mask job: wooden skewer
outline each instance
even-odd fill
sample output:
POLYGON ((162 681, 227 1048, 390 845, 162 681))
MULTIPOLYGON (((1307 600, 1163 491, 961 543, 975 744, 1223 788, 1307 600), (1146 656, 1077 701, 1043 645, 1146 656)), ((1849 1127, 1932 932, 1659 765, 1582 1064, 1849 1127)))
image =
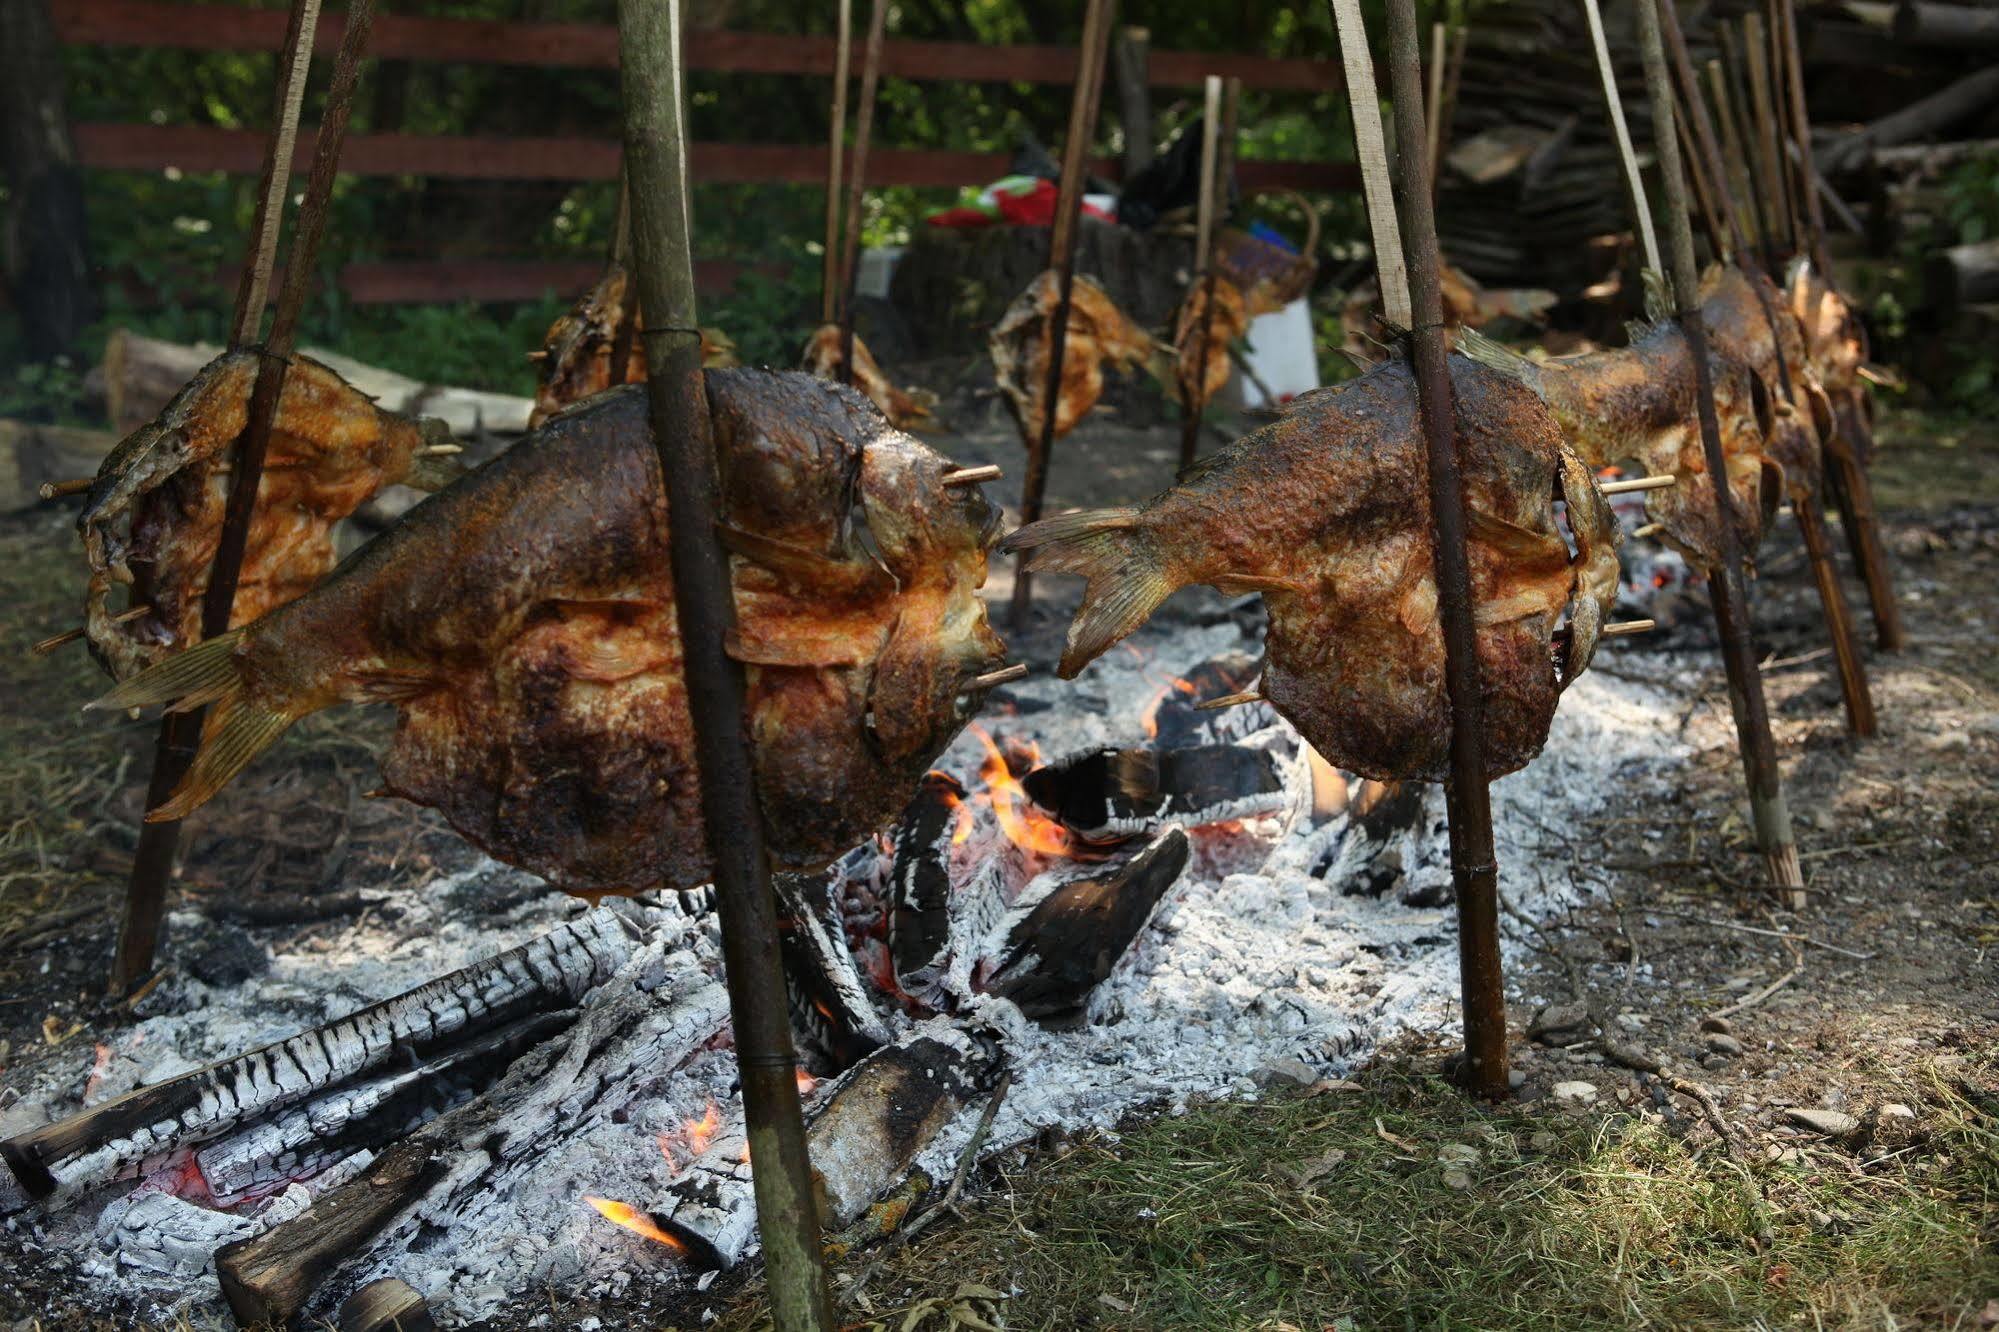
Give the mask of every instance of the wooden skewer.
POLYGON ((1226 695, 1194 705, 1197 710, 1211 711, 1264 701, 1259 684, 1247 690, 1226 695))
POLYGON ((82 639, 87 631, 84 627, 75 627, 39 641, 31 646, 31 654, 37 657, 46 656, 64 645, 82 639))
POLYGON ((1600 485, 1601 493, 1607 496, 1668 488, 1677 485, 1679 478, 1671 474, 1656 474, 1643 477, 1605 482, 1600 485))
POLYGON ((1001 669, 979 675, 971 683, 970 690, 985 690, 1023 678, 1029 674, 1031 668, 1025 663, 1016 663, 1001 669))
POLYGON ((1623 167, 1633 216, 1638 230, 1648 270, 1663 273, 1661 254, 1635 151, 1624 115, 1600 10, 1597 0, 1585 0, 1584 6, 1615 141, 1623 167))
POLYGON ((83 477, 54 482, 43 483, 38 489, 39 496, 44 502, 81 493, 88 490, 94 483, 96 477, 83 477))
POLYGON ((456 444, 437 444, 420 448, 413 455, 419 457, 456 455, 464 452, 464 446, 456 444))
POLYGON ((852 47, 851 0, 840 0, 837 10, 836 58, 830 116, 829 151, 822 281, 821 324, 832 323, 838 318, 841 294, 840 275, 840 209, 843 152, 847 117, 847 99, 852 47))
POLYGON ((953 486, 977 484, 1000 479, 1003 473, 999 465, 990 464, 979 466, 956 469, 945 474, 940 482, 944 485, 953 486))
POLYGON ((528 361, 538 363, 544 361, 548 358, 549 354, 546 350, 535 350, 524 353, 525 357, 528 361))
POLYGON ((1652 619, 1640 619, 1606 625, 1599 630, 1599 638, 1623 636, 1647 632, 1657 627, 1656 621, 1652 619))
POLYGON ((1657 523, 1647 523, 1634 530, 1633 537, 1641 539, 1653 537, 1663 531, 1663 524, 1657 523))

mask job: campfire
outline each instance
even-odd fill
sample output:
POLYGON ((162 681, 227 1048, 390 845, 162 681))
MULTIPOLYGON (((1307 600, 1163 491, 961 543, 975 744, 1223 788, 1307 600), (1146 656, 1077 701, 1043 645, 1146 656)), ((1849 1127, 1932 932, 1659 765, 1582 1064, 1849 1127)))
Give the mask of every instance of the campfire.
MULTIPOLYGON (((1107 1126, 1137 1107, 1254 1091, 1273 1068, 1332 1076, 1400 1026, 1448 1024, 1455 986, 1442 803, 1424 787, 1389 789, 1331 774, 1265 703, 1204 708, 1253 684, 1256 646, 1231 621, 1142 636, 1079 690, 1044 680, 1021 683, 943 757, 888 834, 854 849, 827 873, 779 880, 812 1157, 824 1226, 858 1239, 881 1233, 922 1183, 948 1178, 1002 1075, 1011 1081, 983 1150, 1009 1151, 1047 1129, 1107 1126)), ((484 1317, 533 1286, 597 1295, 702 1283, 755 1251, 755 1208, 711 901, 702 893, 591 908, 546 893, 495 919, 456 905, 522 873, 488 863, 423 887, 397 921, 362 922, 332 955, 292 958, 228 991, 175 977, 149 996, 131 1036, 81 1055, 74 1081, 33 1093, 50 1124, 5 1140, 9 1213, 51 1252, 72 1254, 78 1277, 172 1309, 228 1304, 240 1319, 403 1317, 418 1306, 445 1328, 484 1317), (296 1021, 299 992, 345 995, 329 1022, 296 1021)), ((1650 721, 1660 707, 1642 687, 1591 675, 1562 714, 1542 762, 1495 788, 1503 838, 1516 843, 1602 802, 1611 784, 1663 769, 1672 749, 1650 721)), ((1522 910, 1546 912, 1569 890, 1524 877, 1506 886, 1522 910)))

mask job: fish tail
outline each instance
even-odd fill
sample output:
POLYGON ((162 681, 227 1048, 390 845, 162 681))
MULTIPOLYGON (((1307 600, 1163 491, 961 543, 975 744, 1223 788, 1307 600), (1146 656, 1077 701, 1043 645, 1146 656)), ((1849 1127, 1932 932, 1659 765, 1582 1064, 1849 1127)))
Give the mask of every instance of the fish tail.
POLYGON ((1160 553, 1135 509, 1111 509, 1074 513, 1034 523, 1011 534, 1002 544, 1006 550, 1026 552, 1029 569, 1082 574, 1088 579, 1082 606, 1070 627, 1058 674, 1071 679, 1090 661, 1135 630, 1182 581, 1160 553))
POLYGON ((243 659, 235 652, 243 631, 239 629, 195 645, 124 682, 88 708, 127 708, 166 703, 170 711, 183 712, 211 704, 215 707, 205 726, 202 745, 190 771, 166 801, 146 814, 149 823, 182 819, 202 805, 290 726, 304 710, 276 710, 252 699, 246 691, 243 659))

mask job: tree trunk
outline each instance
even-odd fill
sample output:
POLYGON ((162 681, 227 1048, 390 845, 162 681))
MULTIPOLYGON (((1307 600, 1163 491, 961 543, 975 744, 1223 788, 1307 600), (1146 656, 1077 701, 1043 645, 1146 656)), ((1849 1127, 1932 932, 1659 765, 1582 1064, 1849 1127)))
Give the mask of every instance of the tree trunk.
POLYGON ((1911 105, 1871 123, 1859 131, 1836 138, 1819 156, 1821 167, 1828 175, 1861 167, 1875 148, 1909 143, 1930 137, 1961 122, 1999 99, 1999 64, 1968 76, 1911 105))
POLYGON ((44 0, 0 0, 0 165, 10 194, 4 248, 6 285, 21 316, 30 356, 46 360, 69 350, 96 313, 86 244, 83 188, 66 117, 60 55, 44 0))

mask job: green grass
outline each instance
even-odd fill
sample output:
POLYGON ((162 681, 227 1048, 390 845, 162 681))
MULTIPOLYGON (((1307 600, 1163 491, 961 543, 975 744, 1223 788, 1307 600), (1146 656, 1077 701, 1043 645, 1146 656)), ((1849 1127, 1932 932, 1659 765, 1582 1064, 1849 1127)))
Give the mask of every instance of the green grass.
MULTIPOLYGON (((1922 1134, 1876 1164, 1810 1143, 1783 1159, 1738 1164, 1704 1131, 1684 1141, 1659 1117, 1626 1113, 1579 1118, 1532 1107, 1483 1108, 1438 1079, 1391 1069, 1366 1077, 1361 1090, 1212 1105, 1138 1124, 1116 1139, 1093 1139, 1008 1177, 967 1223, 939 1226, 867 1280, 867 1301, 846 1308, 865 1327, 950 1327, 953 1309, 1012 1328, 1530 1329, 1974 1327, 1985 1300, 1999 1293, 1999 1153, 1988 1068, 1977 1086, 1962 1071, 1909 1074, 1881 1094, 1917 1107, 1922 1134), (1010 1297, 980 1301, 979 1285, 1010 1297)), ((720 1326, 755 1327, 764 1316, 752 1300, 720 1326)), ((863 1253, 846 1260, 841 1285, 870 1261, 863 1253)))

